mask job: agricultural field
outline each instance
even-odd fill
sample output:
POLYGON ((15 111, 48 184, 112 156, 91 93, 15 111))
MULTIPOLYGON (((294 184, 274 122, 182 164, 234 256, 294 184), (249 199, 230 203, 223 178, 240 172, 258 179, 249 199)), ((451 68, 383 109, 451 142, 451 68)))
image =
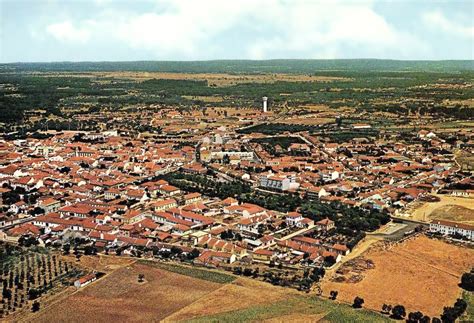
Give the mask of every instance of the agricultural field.
POLYGON ((466 312, 465 314, 464 312, 464 316, 461 317, 460 322, 466 323, 474 321, 474 293, 472 292, 464 291, 462 297, 466 302, 468 305, 466 312))
POLYGON ((436 194, 440 201, 434 202, 426 202, 418 201, 411 205, 407 212, 407 218, 415 220, 428 222, 434 219, 439 219, 459 222, 469 224, 474 224, 474 198, 458 197, 436 194))
POLYGON ((134 263, 122 267, 116 270, 88 286, 84 287, 60 302, 54 304, 30 319, 36 322, 84 322, 84 318, 88 317, 95 322, 105 322, 116 321, 120 322, 141 321, 159 321, 176 311, 194 302, 220 287, 221 284, 174 273, 141 263, 134 263), (144 274, 144 281, 139 283, 138 274, 144 274))
POLYGON ((76 279, 88 272, 77 266, 73 262, 63 258, 60 254, 44 251, 40 252, 34 251, 27 251, 19 247, 8 245, 1 245, 2 260, 0 268, 0 280, 2 284, 2 288, 0 312, 0 318, 4 318, 7 320, 16 320, 23 317, 32 311, 37 311, 42 307, 46 306, 52 302, 58 297, 68 292, 76 279), (7 254, 9 257, 2 257, 7 254))
POLYGON ((319 298, 312 295, 254 280, 199 268, 182 266, 169 263, 162 263, 109 256, 105 257, 84 256, 79 260, 80 265, 87 269, 100 268, 106 275, 87 286, 64 294, 42 307, 40 311, 22 317, 22 321, 47 322, 53 321, 57 322, 164 321, 231 321, 235 322, 244 321, 266 320, 275 322, 292 321, 321 320, 325 322, 356 321, 387 322, 388 318, 368 310, 354 310, 348 305, 319 298), (144 275, 143 282, 138 279, 138 275, 144 275))
POLYGON ((451 306, 461 295, 461 290, 458 286, 461 275, 473 266, 474 250, 457 246, 438 240, 431 239, 424 236, 419 236, 400 243, 379 242, 359 257, 345 263, 334 273, 325 277, 322 285, 323 293, 328 295, 330 291, 335 290, 339 292, 338 299, 351 303, 357 295, 365 300, 364 306, 379 312, 383 304, 402 305, 407 309, 407 313, 411 311, 420 311, 426 315, 439 317, 445 306, 451 306))
POLYGON ((354 310, 350 306, 310 296, 297 295, 275 302, 269 302, 265 304, 257 304, 244 309, 230 311, 217 314, 203 316, 188 320, 191 322, 244 322, 254 321, 277 322, 376 322, 391 322, 392 320, 379 314, 363 309, 354 310))

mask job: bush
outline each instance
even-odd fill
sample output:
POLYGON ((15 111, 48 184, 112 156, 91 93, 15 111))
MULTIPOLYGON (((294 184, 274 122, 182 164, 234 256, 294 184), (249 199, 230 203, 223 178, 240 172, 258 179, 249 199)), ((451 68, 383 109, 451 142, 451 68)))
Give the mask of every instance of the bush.
POLYGON ((393 307, 392 312, 392 318, 397 319, 403 319, 406 315, 406 311, 404 306, 402 305, 397 305, 393 307))
POLYGON ((40 303, 36 301, 32 304, 32 312, 36 312, 39 311, 40 307, 40 303))
POLYGON ((364 303, 364 299, 357 296, 356 298, 355 296, 352 307, 355 308, 362 308, 362 306, 364 303))
POLYGON ((474 291, 474 274, 471 270, 471 272, 465 273, 462 275, 461 280, 460 287, 461 287, 466 290, 470 291, 474 291))

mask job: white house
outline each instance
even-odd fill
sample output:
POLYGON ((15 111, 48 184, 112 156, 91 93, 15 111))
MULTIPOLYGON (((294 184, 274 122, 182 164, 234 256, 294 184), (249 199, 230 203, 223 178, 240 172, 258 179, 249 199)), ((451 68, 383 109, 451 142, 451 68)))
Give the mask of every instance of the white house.
POLYGON ((474 240, 474 226, 466 224, 458 223, 449 221, 441 220, 432 220, 430 224, 430 232, 437 232, 446 235, 459 234, 471 240, 474 240))

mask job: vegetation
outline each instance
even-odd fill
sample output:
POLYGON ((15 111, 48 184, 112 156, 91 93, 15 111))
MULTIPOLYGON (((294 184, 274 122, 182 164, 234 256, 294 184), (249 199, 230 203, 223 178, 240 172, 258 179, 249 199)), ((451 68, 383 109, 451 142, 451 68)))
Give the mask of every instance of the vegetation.
POLYGON ((466 302, 467 306, 466 313, 465 311, 464 316, 461 317, 461 322, 473 322, 474 320, 474 293, 465 291, 463 291, 462 297, 465 302, 466 302))
MULTIPOLYGON (((461 104, 446 106, 445 99, 460 100, 473 98, 474 88, 462 86, 472 81, 474 73, 473 61, 409 62, 369 60, 274 60, 270 61, 157 62, 50 63, 0 64, 0 122, 24 124, 30 113, 44 116, 36 125, 29 125, 34 129, 48 122, 55 129, 76 129, 85 126, 68 118, 76 114, 93 114, 104 110, 129 109, 144 104, 171 105, 185 109, 193 107, 219 106, 226 107, 230 105, 243 108, 260 106, 260 99, 263 93, 271 98, 271 106, 299 106, 307 104, 321 104, 336 108, 343 106, 353 107, 360 111, 383 111, 404 115, 416 113, 420 115, 437 114, 443 117, 456 117, 460 119, 472 119, 474 115, 473 109, 461 104), (329 82, 295 81, 278 81, 271 83, 248 82, 219 87, 204 80, 184 80, 154 79, 139 81, 122 77, 99 76, 81 73, 86 71, 137 71, 225 73, 236 74, 295 73, 314 76, 331 77, 329 82), (223 99, 218 102, 206 102, 195 97, 218 97, 223 99), (385 102, 397 100, 409 101, 405 104, 385 102), (52 120, 49 116, 65 117, 63 120, 52 120), (447 84, 457 86, 453 88, 443 86, 447 84), (50 74, 51 70, 64 73, 50 74), (417 101, 405 100, 416 97, 417 101), (433 103, 422 102, 425 98, 433 103)), ((254 131, 272 134, 287 131, 315 130, 315 126, 293 125, 280 125, 266 131, 266 126, 258 126, 242 132, 254 131)))
MULTIPOLYGON (((291 124, 277 123, 264 123, 240 129, 236 132, 244 134, 256 133, 260 133, 268 135, 274 135, 286 132, 295 133, 293 132, 310 131, 314 131, 320 128, 319 127, 310 125, 291 124)), ((257 142, 263 140, 261 139, 257 140, 257 142)))
POLYGON ((308 321, 313 321, 312 315, 319 315, 324 316, 324 321, 333 322, 390 322, 390 320, 376 313, 366 310, 355 311, 347 305, 339 304, 326 300, 315 297, 296 296, 284 300, 273 303, 253 306, 244 309, 231 311, 213 315, 200 317, 190 320, 193 322, 236 322, 262 321, 273 318, 278 319, 287 316, 288 320, 291 320, 291 315, 303 315, 308 315, 308 321))
POLYGON ((318 221, 327 217, 335 222, 339 232, 359 239, 353 243, 354 245, 364 236, 360 236, 360 231, 373 231, 379 228, 380 226, 389 222, 390 218, 388 213, 379 211, 374 209, 364 209, 357 207, 350 207, 337 202, 325 203, 317 200, 303 199, 298 194, 289 194, 279 195, 253 190, 247 184, 237 180, 226 183, 218 182, 210 176, 189 174, 179 172, 175 172, 163 176, 169 183, 184 190, 194 192, 199 192, 212 197, 218 197, 222 199, 229 197, 234 197, 241 201, 256 204, 268 209, 284 212, 294 211, 299 207, 302 214, 316 221, 318 221))
POLYGON ((138 262, 142 263, 172 272, 187 276, 217 283, 224 284, 229 283, 235 280, 234 276, 226 274, 193 267, 188 267, 174 264, 151 261, 141 260, 138 262))
POLYGON ((61 259, 57 254, 33 252, 19 247, 15 247, 8 244, 2 244, 0 247, 0 256, 1 260, 0 271, 0 280, 2 287, 0 313, 0 317, 6 317, 10 314, 26 308, 31 301, 31 311, 36 311, 40 310, 40 304, 39 300, 44 296, 49 294, 58 292, 63 285, 69 285, 70 281, 82 273, 69 263, 61 259))
POLYGON ((461 281, 460 286, 465 290, 473 292, 474 290, 474 269, 472 269, 471 272, 464 273, 461 278, 461 281))
POLYGON ((419 71, 434 71, 438 72, 455 71, 470 71, 474 69, 473 62, 469 60, 443 61, 405 61, 370 59, 321 59, 317 60, 311 59, 276 59, 274 60, 223 60, 201 61, 147 61, 125 62, 65 62, 43 63, 17 63, 0 65, 0 70, 20 72, 41 71, 81 71, 85 72, 112 71, 139 71, 208 73, 295 73, 299 74, 313 73, 317 71, 329 71, 328 74, 335 74, 345 71, 359 72, 364 71, 402 71, 406 72, 419 71))

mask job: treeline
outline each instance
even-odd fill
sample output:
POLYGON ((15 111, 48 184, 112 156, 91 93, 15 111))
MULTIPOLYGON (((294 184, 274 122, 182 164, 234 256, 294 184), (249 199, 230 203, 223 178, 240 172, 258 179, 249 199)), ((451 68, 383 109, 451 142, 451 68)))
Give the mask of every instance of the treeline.
POLYGON ((159 177, 167 181, 172 185, 176 186, 183 190, 191 192, 198 192, 213 197, 218 197, 222 199, 229 197, 237 197, 243 194, 251 191, 250 185, 239 181, 227 182, 219 182, 209 176, 189 174, 178 172, 173 172, 159 177))
POLYGON ((292 133, 306 131, 315 131, 319 129, 319 126, 309 125, 294 124, 274 123, 264 123, 237 130, 237 132, 243 134, 260 133, 268 135, 274 135, 286 132, 292 133))
POLYGON ((474 64, 472 60, 440 61, 406 61, 371 59, 276 59, 274 60, 222 60, 200 61, 146 61, 124 62, 64 62, 42 63, 22 63, 0 64, 0 70, 9 71, 86 71, 134 71, 167 72, 212 73, 312 73, 319 71, 402 71, 408 72, 415 71, 451 71, 474 71, 474 64))

